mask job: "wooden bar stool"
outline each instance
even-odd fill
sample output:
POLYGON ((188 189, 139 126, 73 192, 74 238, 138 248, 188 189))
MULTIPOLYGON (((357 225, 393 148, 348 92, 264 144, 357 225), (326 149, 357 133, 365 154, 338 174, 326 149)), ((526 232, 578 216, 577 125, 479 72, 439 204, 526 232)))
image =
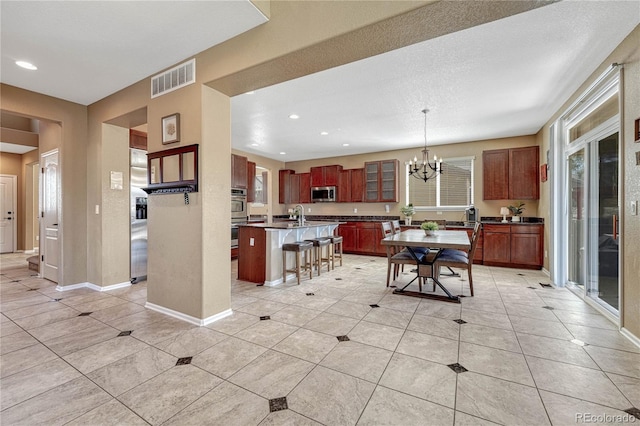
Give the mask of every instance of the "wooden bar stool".
POLYGON ((340 266, 344 265, 342 264, 343 253, 343 236, 334 235, 329 237, 331 240, 332 248, 331 246, 332 268, 334 270, 336 258, 340 260, 340 266), (335 251, 338 250, 338 253, 335 251))
POLYGON ((304 241, 298 241, 300 242, 286 243, 282 245, 283 254, 283 283, 286 283, 287 279, 287 272, 295 272, 296 274, 298 286, 300 283, 301 272, 304 268, 305 273, 308 269, 310 278, 312 280, 313 262, 312 258, 314 245, 310 242, 304 241), (287 269, 286 262, 287 264, 287 252, 296 252, 296 260, 295 269, 287 269), (304 256, 304 265, 302 265, 301 258, 302 253, 304 256))
POLYGON ((327 267, 327 272, 331 271, 331 256, 330 249, 331 241, 330 237, 319 237, 317 238, 305 240, 313 244, 314 250, 314 262, 316 266, 318 276, 320 275, 322 266, 326 263, 327 267), (323 255, 326 247, 326 257, 323 255))

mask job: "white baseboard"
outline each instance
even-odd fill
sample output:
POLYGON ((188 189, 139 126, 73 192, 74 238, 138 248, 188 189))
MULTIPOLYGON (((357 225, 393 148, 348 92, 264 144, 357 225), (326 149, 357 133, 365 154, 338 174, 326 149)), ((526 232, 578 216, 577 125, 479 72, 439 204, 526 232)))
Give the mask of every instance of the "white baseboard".
POLYGON ((541 271, 548 277, 550 277, 550 272, 544 268, 542 268, 541 271))
POLYGON ((96 291, 103 292, 131 286, 131 284, 129 281, 121 283, 102 287, 88 282, 80 283, 66 286, 62 286, 58 285, 55 290, 62 291, 67 291, 82 288, 87 288, 96 291))
POLYGON ((164 307, 148 302, 146 302, 145 307, 149 309, 187 322, 198 326, 202 326, 210 324, 216 321, 226 317, 232 314, 232 310, 230 309, 224 311, 204 319, 200 319, 177 311, 164 307))
POLYGON ((627 328, 622 327, 620 330, 621 334, 622 334, 634 344, 638 347, 640 348, 640 338, 636 336, 626 329, 627 328))
POLYGON ((32 249, 33 250, 25 250, 24 253, 27 254, 35 254, 36 252, 36 251, 32 249))
POLYGON ((82 283, 81 283, 64 286, 57 285, 56 288, 57 291, 68 291, 83 288, 87 288, 90 283, 86 282, 82 283))

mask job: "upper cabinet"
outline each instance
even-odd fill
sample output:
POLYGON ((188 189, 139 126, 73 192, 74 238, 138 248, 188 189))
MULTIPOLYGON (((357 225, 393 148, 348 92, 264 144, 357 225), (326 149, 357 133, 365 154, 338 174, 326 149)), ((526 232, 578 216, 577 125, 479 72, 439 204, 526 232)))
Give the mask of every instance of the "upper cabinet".
POLYGON ((247 163, 247 202, 256 202, 256 190, 255 186, 256 176, 256 163, 249 161, 247 163))
POLYGON ((483 151, 483 200, 539 199, 539 146, 530 147, 483 151))
POLYGON ((291 181, 290 176, 295 174, 294 170, 286 169, 279 170, 279 204, 287 204, 292 203, 291 190, 291 181))
POLYGON ((299 191, 299 203, 311 203, 311 173, 299 173, 300 180, 299 191))
POLYGON ((130 133, 129 144, 130 148, 140 149, 147 151, 147 133, 131 129, 130 128, 130 133))
POLYGON ((338 202, 363 202, 363 196, 364 174, 364 169, 348 169, 340 171, 338 188, 337 192, 338 202))
POLYGON ((384 160, 382 161, 366 162, 364 169, 364 186, 365 202, 397 202, 398 186, 398 176, 399 160, 384 160))
POLYGON ((311 177, 311 187, 338 186, 339 184, 339 176, 342 166, 338 165, 329 165, 331 166, 311 167, 310 171, 311 177))
POLYGON ((248 181, 248 161, 247 157, 232 154, 231 159, 231 188, 240 188, 247 189, 248 181))

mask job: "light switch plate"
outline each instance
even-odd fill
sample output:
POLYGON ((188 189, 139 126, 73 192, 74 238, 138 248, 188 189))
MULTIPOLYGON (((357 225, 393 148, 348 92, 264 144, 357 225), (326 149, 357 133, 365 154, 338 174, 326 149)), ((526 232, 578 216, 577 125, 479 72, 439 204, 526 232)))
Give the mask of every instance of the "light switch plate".
POLYGON ((634 215, 638 215, 638 201, 632 201, 631 204, 631 214, 634 215))

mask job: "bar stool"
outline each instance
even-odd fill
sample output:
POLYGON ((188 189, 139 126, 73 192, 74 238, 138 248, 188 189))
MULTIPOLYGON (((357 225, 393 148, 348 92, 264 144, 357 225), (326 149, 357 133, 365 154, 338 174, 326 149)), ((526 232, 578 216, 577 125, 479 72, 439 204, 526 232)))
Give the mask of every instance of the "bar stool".
POLYGON ((313 263, 312 259, 314 246, 311 242, 303 241, 298 241, 300 242, 286 243, 282 245, 283 254, 283 283, 286 283, 287 279, 287 272, 295 272, 296 274, 298 286, 300 283, 300 279, 302 267, 301 262, 301 254, 304 254, 304 271, 309 271, 310 279, 312 279, 313 263), (286 262, 287 264, 287 252, 296 252, 296 262, 295 269, 287 269, 286 262))
POLYGON ((329 237, 331 240, 332 269, 334 269, 336 259, 340 259, 340 266, 342 266, 343 250, 343 237, 338 235, 333 235, 329 237), (336 248, 339 251, 336 254, 336 248))
POLYGON ((314 261, 316 265, 318 277, 320 274, 322 266, 326 263, 327 267, 327 272, 331 271, 331 255, 330 251, 331 239, 330 237, 319 237, 317 238, 304 240, 313 244, 314 250, 314 261), (325 258, 323 255, 324 248, 326 248, 327 253, 325 258))

